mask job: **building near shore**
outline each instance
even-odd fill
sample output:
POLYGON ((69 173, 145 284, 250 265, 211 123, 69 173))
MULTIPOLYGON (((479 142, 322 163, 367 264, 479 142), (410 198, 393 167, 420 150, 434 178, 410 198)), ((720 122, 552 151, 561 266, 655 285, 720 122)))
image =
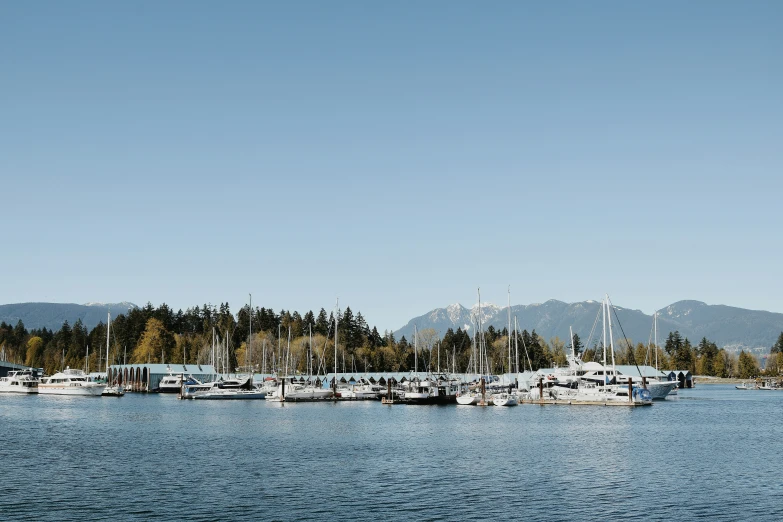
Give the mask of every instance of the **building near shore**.
POLYGON ((678 387, 682 389, 683 388, 693 388, 693 377, 690 371, 686 370, 662 370, 667 376, 668 380, 675 380, 679 382, 678 387))
POLYGON ((147 392, 156 390, 164 377, 171 375, 183 375, 187 378, 192 377, 202 382, 214 380, 217 375, 212 365, 183 364, 129 364, 125 365, 110 365, 109 370, 109 382, 117 382, 125 387, 126 391, 147 392))

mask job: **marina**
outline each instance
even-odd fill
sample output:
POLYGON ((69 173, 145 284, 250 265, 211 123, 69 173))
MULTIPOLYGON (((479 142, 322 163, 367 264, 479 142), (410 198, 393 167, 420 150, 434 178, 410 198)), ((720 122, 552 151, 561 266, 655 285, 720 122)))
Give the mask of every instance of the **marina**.
POLYGON ((783 394, 738 392, 730 385, 704 385, 646 408, 427 407, 417 406, 387 408, 378 401, 336 401, 281 403, 266 401, 178 401, 173 394, 130 394, 117 402, 62 396, 5 396, 0 399, 0 435, 6 447, 4 463, 22 474, 6 485, 0 507, 24 519, 73 521, 118 518, 125 520, 215 519, 213 497, 219 494, 221 518, 268 520, 314 520, 349 516, 351 512, 374 513, 387 520, 408 520, 413 512, 428 513, 426 520, 474 519, 483 517, 537 519, 551 516, 552 502, 558 503, 558 518, 594 519, 623 516, 652 520, 686 518, 775 520, 780 510, 774 493, 777 486, 764 478, 776 472, 777 460, 769 458, 764 441, 768 433, 783 430, 781 416, 768 414, 783 407, 783 394), (431 480, 427 496, 406 486, 424 469, 455 480, 431 480), (649 474, 649 461, 675 462, 688 476, 676 479, 669 473, 649 474), (108 465, 122 470, 123 488, 105 482, 102 470, 108 465), (34 503, 15 502, 23 494, 52 499, 43 515, 34 503), (479 495, 466 496, 452 486, 457 478, 468 479, 479 495), (269 480, 270 472, 290 468, 283 481, 269 480), (188 478, 161 483, 157 478, 163 469, 172 476, 188 478), (514 492, 505 496, 488 493, 500 485, 514 492), (747 431, 761 417, 767 419, 764 429, 747 431), (334 470, 341 480, 321 481, 328 470, 334 470), (29 448, 36 448, 35 466, 29 466, 29 448), (113 499, 110 503, 92 502, 96 496, 113 499), (87 473, 80 481, 72 481, 73 473, 87 473), (45 484, 32 478, 41 474, 49 477, 45 484))

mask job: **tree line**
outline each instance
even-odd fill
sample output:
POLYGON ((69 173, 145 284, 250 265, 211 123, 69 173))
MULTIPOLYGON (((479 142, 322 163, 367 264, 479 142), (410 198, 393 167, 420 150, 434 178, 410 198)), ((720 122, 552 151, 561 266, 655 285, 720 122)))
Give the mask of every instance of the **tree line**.
MULTIPOLYGON (((420 330, 411 341, 402 336, 398 341, 392 332, 370 327, 360 312, 354 313, 349 306, 336 314, 321 308, 319 312, 275 311, 270 308, 244 306, 234 315, 227 304, 197 306, 175 312, 165 303, 155 308, 149 303, 112 319, 109 347, 109 364, 139 363, 214 364, 232 372, 242 368, 269 373, 275 371, 327 373, 335 370, 353 372, 409 371, 471 371, 476 354, 474 335, 463 329, 448 329, 442 337, 433 329, 420 330), (338 333, 336 361, 334 346, 335 325, 338 333), (250 334, 252 312, 252 340, 250 334)), ((106 366, 106 324, 100 323, 89 331, 78 319, 72 326, 66 321, 57 332, 45 328, 27 330, 21 320, 14 326, 0 322, 0 344, 5 360, 40 368, 50 374, 67 366, 102 371, 106 366)), ((662 347, 622 340, 615 343, 616 364, 656 365, 662 369, 688 370, 695 374, 723 377, 751 378, 760 374, 759 363, 753 355, 743 351, 737 356, 704 338, 696 345, 676 331, 670 332, 662 347)), ((571 343, 554 336, 547 341, 533 330, 510 331, 489 326, 483 333, 486 372, 497 374, 517 370, 523 370, 567 366, 567 354, 571 352, 571 343)), ((587 348, 576 333, 573 338, 574 350, 586 362, 603 360, 603 347, 599 340, 587 348)), ((783 331, 767 357, 766 372, 776 376, 783 368, 783 336, 783 331)))

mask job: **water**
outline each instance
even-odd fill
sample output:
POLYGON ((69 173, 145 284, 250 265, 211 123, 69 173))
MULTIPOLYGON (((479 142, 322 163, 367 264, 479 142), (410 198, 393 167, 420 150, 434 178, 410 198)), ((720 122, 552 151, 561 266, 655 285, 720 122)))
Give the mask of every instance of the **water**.
POLYGON ((479 407, 385 406, 377 402, 279 404, 262 401, 178 401, 174 396, 129 394, 122 398, 78 398, 43 396, 0 396, 0 453, 3 469, 0 491, 0 519, 31 520, 338 520, 473 520, 480 519, 557 520, 638 519, 781 520, 780 483, 783 392, 737 391, 731 386, 706 386, 681 391, 678 398, 644 408, 521 405, 515 408, 479 407))

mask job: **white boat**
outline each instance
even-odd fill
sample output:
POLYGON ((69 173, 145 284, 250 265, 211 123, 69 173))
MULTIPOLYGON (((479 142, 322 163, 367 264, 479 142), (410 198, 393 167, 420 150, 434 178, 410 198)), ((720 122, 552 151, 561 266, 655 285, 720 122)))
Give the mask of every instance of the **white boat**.
POLYGON ((181 398, 188 399, 209 399, 213 400, 226 399, 230 400, 241 399, 264 399, 267 395, 267 391, 253 384, 252 375, 245 380, 230 378, 232 379, 222 379, 215 381, 206 383, 202 383, 191 376, 185 382, 182 388, 184 393, 181 398))
POLYGON ((193 394, 191 398, 201 400, 240 400, 261 399, 265 399, 267 395, 265 391, 256 388, 250 389, 217 389, 205 391, 193 394))
POLYGON ((748 386, 748 383, 744 382, 740 385, 735 385, 735 389, 740 390, 749 390, 754 388, 752 386, 748 386))
POLYGON ((476 405, 480 402, 481 398, 481 394, 475 391, 464 391, 459 393, 456 397, 456 401, 458 405, 476 405))
POLYGON ((494 406, 515 406, 518 404, 517 395, 510 393, 505 392, 501 393, 492 395, 491 400, 494 406))
MULTIPOLYGON (((650 391, 640 386, 634 386, 633 382, 626 384, 628 377, 622 376, 616 369, 614 358, 613 338, 611 312, 612 308, 607 295, 602 303, 603 325, 603 343, 604 349, 603 364, 595 362, 582 363, 581 368, 582 374, 576 389, 565 387, 553 387, 545 391, 544 399, 548 394, 550 398, 572 402, 598 403, 621 402, 637 404, 652 404, 652 399, 650 391), (611 366, 606 363, 607 355, 611 356, 611 366), (607 343, 607 332, 609 338, 607 343)), ((537 390, 531 390, 531 396, 535 392, 535 399, 540 398, 537 390)))
POLYGON ((120 397, 124 396, 124 387, 121 385, 116 384, 112 385, 107 385, 101 395, 105 397, 120 397))
POLYGON ((349 384, 342 387, 338 388, 338 394, 340 398, 360 400, 372 400, 377 399, 379 392, 371 386, 373 385, 357 383, 355 384, 349 384))
POLYGON ((670 394, 678 385, 677 381, 666 381, 654 379, 647 379, 646 384, 647 388, 650 392, 652 400, 661 400, 670 394))
POLYGON ((10 371, 7 376, 0 378, 0 393, 16 393, 29 394, 38 392, 38 381, 31 370, 19 370, 15 371, 10 371))
POLYGON ((287 379, 283 379, 274 392, 266 395, 266 399, 274 401, 283 402, 287 400, 302 400, 325 399, 333 396, 333 390, 319 387, 312 384, 304 384, 287 382, 287 379))
POLYGON ((106 388, 106 385, 91 381, 83 370, 66 368, 65 370, 48 377, 44 377, 40 382, 38 386, 38 394, 63 395, 100 396, 106 388))
POLYGON ((164 376, 161 380, 156 391, 160 393, 180 393, 182 386, 182 375, 169 373, 169 375, 164 376))

